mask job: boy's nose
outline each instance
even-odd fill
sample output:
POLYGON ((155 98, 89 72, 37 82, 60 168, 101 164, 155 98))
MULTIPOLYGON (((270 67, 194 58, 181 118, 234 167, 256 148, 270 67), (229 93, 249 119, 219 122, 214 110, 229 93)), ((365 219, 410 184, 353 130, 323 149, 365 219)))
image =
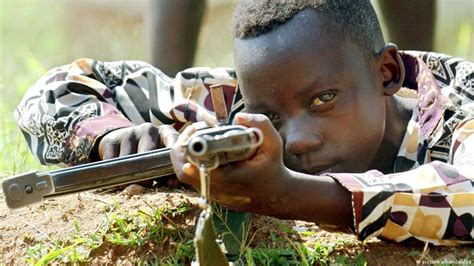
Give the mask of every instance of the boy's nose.
POLYGON ((304 119, 300 119, 296 121, 289 122, 286 130, 286 134, 285 138, 286 140, 285 147, 288 153, 295 155, 303 154, 310 151, 314 151, 320 149, 322 145, 322 138, 319 133, 316 126, 308 120, 304 119))

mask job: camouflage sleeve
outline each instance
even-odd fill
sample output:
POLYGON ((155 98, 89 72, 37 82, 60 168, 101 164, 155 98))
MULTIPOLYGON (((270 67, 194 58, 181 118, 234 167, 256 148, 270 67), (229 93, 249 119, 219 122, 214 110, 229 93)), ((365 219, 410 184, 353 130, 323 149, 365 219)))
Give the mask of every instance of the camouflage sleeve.
POLYGON ((352 193, 352 197, 355 231, 361 240, 371 236, 376 236, 393 241, 400 242, 414 238, 421 241, 428 242, 438 245, 450 245, 474 243, 474 230, 473 226, 474 208, 474 119, 472 116, 458 124, 453 134, 453 139, 451 147, 451 163, 446 163, 435 161, 421 166, 413 170, 389 175, 384 175, 377 171, 372 171, 362 174, 330 174, 352 193))
POLYGON ((225 84, 226 97, 232 110, 239 110, 240 97, 237 91, 235 73, 230 69, 193 68, 179 73, 175 79, 171 79, 157 69, 146 63, 137 61, 100 62, 89 59, 79 59, 68 65, 52 69, 47 73, 30 88, 15 111, 15 117, 32 152, 42 164, 60 164, 73 165, 90 161, 89 155, 97 139, 111 130, 127 127, 146 122, 150 122, 156 125, 173 124, 178 129, 190 122, 201 120, 212 119, 212 109, 209 105, 209 86, 218 82, 225 84))

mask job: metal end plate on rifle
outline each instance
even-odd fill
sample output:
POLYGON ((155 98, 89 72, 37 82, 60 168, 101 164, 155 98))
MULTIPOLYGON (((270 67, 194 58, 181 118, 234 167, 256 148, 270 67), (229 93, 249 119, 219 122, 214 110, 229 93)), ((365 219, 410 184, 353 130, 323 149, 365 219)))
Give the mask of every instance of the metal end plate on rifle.
POLYGON ((38 175, 36 171, 33 171, 15 176, 4 180, 2 184, 2 188, 5 194, 6 203, 9 208, 18 208, 26 206, 33 203, 37 203, 42 201, 44 196, 50 194, 54 192, 54 185, 51 176, 47 175, 38 175))

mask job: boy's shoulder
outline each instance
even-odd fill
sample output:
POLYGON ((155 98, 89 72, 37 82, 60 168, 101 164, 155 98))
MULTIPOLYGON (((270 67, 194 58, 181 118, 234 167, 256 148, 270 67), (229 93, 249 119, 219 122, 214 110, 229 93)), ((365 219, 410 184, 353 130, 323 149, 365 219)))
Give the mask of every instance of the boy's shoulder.
MULTIPOLYGON (((419 87, 420 83, 423 85, 422 81, 433 81, 436 89, 441 90, 442 94, 450 98, 455 105, 459 106, 474 102, 474 63, 464 59, 440 53, 431 52, 409 51, 400 51, 405 66, 407 75, 404 83, 407 83, 408 87, 419 87)), ((424 90, 425 93, 430 90, 424 90)))
MULTIPOLYGON (((414 111, 411 124, 407 127, 407 131, 420 131, 416 151, 412 156, 410 165, 421 164, 436 160, 445 162, 449 162, 453 155, 454 131, 464 121, 474 119, 474 64, 469 61, 443 54, 431 52, 404 51, 400 52, 406 70, 406 77, 403 86, 410 89, 411 93, 415 92, 417 99, 417 106, 414 111)), ((400 94, 410 94, 403 89, 400 94)))

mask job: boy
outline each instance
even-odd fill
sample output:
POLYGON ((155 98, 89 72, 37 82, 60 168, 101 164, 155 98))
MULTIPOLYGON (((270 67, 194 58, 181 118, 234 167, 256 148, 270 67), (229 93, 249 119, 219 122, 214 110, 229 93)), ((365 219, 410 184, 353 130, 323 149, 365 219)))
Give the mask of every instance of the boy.
MULTIPOLYGON (((210 84, 223 83, 227 102, 236 123, 261 129, 265 137, 263 144, 250 160, 215 169, 211 175, 211 199, 232 208, 285 218, 313 221, 330 230, 355 232, 361 240, 373 235, 400 242, 415 238, 436 244, 449 245, 473 242, 474 188, 474 149, 473 64, 442 55, 426 53, 399 53, 395 45, 385 43, 374 11, 369 1, 313 1, 297 2, 241 1, 236 9, 234 19, 234 57, 243 99, 236 89, 235 73, 231 70, 192 69, 179 73, 174 82, 152 67, 136 62, 105 63, 81 60, 68 67, 52 70, 25 98, 18 110, 17 117, 33 150, 43 162, 63 162, 72 164, 99 159, 109 158, 156 148, 174 142, 175 131, 171 127, 153 126, 168 123, 179 129, 188 121, 212 120, 208 88, 210 84), (245 102, 245 113, 238 114, 245 102)), ((198 170, 184 160, 182 145, 195 130, 188 125, 171 149, 174 166, 179 180, 199 188, 198 170)))

